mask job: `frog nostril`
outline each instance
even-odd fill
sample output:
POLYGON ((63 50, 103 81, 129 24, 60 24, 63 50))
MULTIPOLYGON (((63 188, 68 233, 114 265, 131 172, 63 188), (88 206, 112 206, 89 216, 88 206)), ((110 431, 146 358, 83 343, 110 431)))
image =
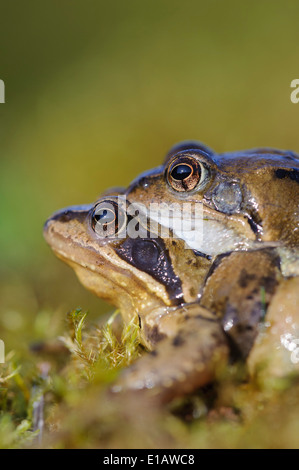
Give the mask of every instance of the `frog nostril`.
POLYGON ((67 209, 65 210, 59 214, 59 221, 62 222, 69 222, 72 216, 72 212, 69 210, 67 209))
POLYGON ((64 223, 68 224, 70 222, 75 221, 82 225, 85 222, 87 214, 88 214, 92 205, 88 204, 86 205, 74 206, 70 206, 66 208, 60 210, 52 214, 45 223, 44 228, 44 233, 50 228, 52 224, 56 224, 56 222, 59 224, 64 223))

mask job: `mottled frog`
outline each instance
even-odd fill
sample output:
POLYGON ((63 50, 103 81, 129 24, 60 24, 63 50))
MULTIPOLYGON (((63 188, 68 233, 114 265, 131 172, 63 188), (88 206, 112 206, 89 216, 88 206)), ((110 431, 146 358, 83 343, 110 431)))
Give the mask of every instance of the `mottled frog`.
MULTIPOLYGON (((247 357, 258 334, 261 320, 283 280, 279 265, 279 258, 275 248, 267 248, 257 251, 243 253, 237 252, 218 257, 215 263, 200 253, 186 248, 184 241, 173 237, 163 238, 148 231, 148 220, 133 216, 128 202, 123 196, 111 193, 98 200, 95 204, 70 207, 56 213, 46 221, 44 230, 45 238, 59 258, 66 262, 74 269, 83 285, 100 297, 109 301, 120 308, 125 322, 138 314, 142 342, 152 352, 146 355, 127 371, 119 381, 117 387, 129 389, 152 389, 164 400, 189 392, 213 379, 217 368, 232 356, 247 357), (132 236, 139 223, 143 228, 142 236, 132 236), (128 228, 131 223, 134 231, 128 236, 128 228)), ((297 325, 295 312, 292 323, 297 325)))

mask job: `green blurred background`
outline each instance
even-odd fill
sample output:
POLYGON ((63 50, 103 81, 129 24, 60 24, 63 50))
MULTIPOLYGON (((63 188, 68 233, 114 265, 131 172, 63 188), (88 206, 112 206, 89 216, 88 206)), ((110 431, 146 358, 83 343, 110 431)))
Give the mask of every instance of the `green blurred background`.
POLYGON ((299 106, 290 102, 291 80, 299 77, 299 5, 298 1, 225 1, 132 0, 108 2, 100 0, 0 1, 0 77, 6 84, 6 104, 0 104, 0 208, 1 218, 0 241, 0 336, 10 343, 27 341, 27 334, 37 338, 52 331, 70 309, 80 306, 94 317, 112 309, 83 290, 70 269, 55 258, 41 236, 43 223, 52 212, 65 206, 93 201, 108 186, 126 185, 142 171, 159 164, 170 146, 183 139, 199 139, 218 151, 233 150, 258 146, 271 146, 299 151, 298 129, 299 119, 299 106))

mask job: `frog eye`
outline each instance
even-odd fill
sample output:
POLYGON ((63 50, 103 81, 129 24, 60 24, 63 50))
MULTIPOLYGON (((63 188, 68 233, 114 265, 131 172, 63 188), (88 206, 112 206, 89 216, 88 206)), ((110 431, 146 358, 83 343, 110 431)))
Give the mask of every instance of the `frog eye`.
POLYGON ((198 186, 203 184, 207 177, 208 173, 206 168, 203 163, 196 158, 189 155, 181 155, 174 158, 170 163, 168 167, 166 172, 168 184, 175 190, 180 192, 184 192, 193 190, 198 186))
POLYGON ((97 235, 102 238, 110 237, 114 237, 118 235, 126 225, 127 218, 126 213, 124 209, 118 202, 111 199, 102 200, 102 201, 95 205, 92 212, 91 217, 91 224, 92 228, 97 235))

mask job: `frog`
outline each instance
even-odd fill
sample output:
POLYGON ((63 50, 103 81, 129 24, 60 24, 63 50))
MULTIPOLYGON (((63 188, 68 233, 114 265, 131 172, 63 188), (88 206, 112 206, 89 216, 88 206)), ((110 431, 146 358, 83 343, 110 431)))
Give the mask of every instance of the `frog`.
POLYGON ((163 402, 188 393, 212 381, 220 368, 234 357, 248 358, 258 336, 261 319, 283 279, 276 250, 268 247, 255 251, 245 253, 246 259, 242 258, 244 253, 236 252, 220 256, 216 262, 192 249, 186 249, 185 242, 173 236, 162 238, 157 230, 153 235, 148 225, 149 221, 139 216, 134 217, 124 191, 109 191, 93 204, 68 207, 53 214, 44 225, 44 237, 57 256, 73 268, 82 284, 98 296, 119 308, 125 322, 138 318, 141 342, 148 352, 124 372, 113 388, 113 393, 125 390, 136 391, 151 391, 163 402), (137 238, 133 233, 128 234, 128 228, 132 221, 135 228, 140 225, 137 238), (255 275, 257 263, 262 267, 260 276, 255 275), (227 278, 223 288, 223 272, 228 273, 231 278, 227 278), (261 301, 261 284, 264 289, 264 305, 261 301), (241 298, 243 308, 239 308, 241 298))
POLYGON ((143 339, 144 343, 151 349, 155 336, 155 327, 151 329, 145 320, 149 312, 163 308, 172 308, 179 304, 193 302, 198 299, 198 291, 211 264, 208 259, 199 257, 191 250, 187 250, 182 258, 181 254, 184 248, 182 240, 167 238, 149 236, 147 227, 134 238, 127 233, 129 222, 135 221, 128 213, 128 201, 110 190, 94 203, 77 206, 71 206, 54 213, 44 224, 44 237, 56 255, 73 268, 81 283, 99 297, 111 303, 122 312, 123 319, 128 324, 137 314, 143 331, 147 332, 143 339), (103 232, 99 231, 102 226, 108 229, 103 232), (193 275, 189 276, 190 268, 193 275))
POLYGON ((295 152, 270 148, 258 148, 233 152, 217 153, 199 141, 183 141, 170 149, 166 156, 163 164, 143 173, 132 181, 125 194, 133 202, 138 202, 143 205, 146 211, 150 211, 150 216, 164 225, 170 226, 178 237, 184 239, 189 247, 213 259, 226 252, 255 250, 263 246, 276 246, 280 253, 285 276, 299 274, 298 260, 299 232, 299 156, 295 152), (161 207, 157 209, 152 205, 167 204, 180 220, 181 216, 180 208, 187 202, 196 208, 200 207, 202 224, 197 231, 192 226, 182 227, 179 223, 173 225, 172 218, 166 217, 161 207))
MULTIPOLYGON (((238 341, 238 333, 232 330, 246 327, 247 320, 235 322, 236 311, 247 311, 246 303, 252 295, 245 293, 237 294, 238 288, 248 282, 248 278, 260 277, 261 285, 269 278, 259 260, 259 254, 266 253, 260 250, 268 249, 277 255, 276 262, 279 266, 283 279, 279 288, 289 300, 288 305, 290 312, 295 311, 299 301, 295 286, 298 282, 299 268, 299 155, 291 150, 282 150, 269 147, 222 153, 218 153, 199 141, 184 141, 175 145, 168 151, 163 164, 138 176, 129 186, 126 193, 131 200, 142 203, 152 216, 167 226, 171 218, 164 217, 163 208, 157 211, 150 209, 153 204, 183 205, 186 201, 201 207, 203 224, 197 236, 190 237, 190 228, 183 229, 180 225, 174 227, 174 231, 192 248, 213 260, 213 269, 221 260, 221 266, 209 280, 204 288, 201 304, 221 314, 223 326, 238 341), (231 302, 227 302, 227 298, 231 293, 231 289, 235 289, 236 294, 231 302), (238 258, 240 265, 235 263, 238 258)), ((278 309, 285 313, 285 302, 282 295, 276 294, 277 306, 269 309, 268 318, 274 318, 272 322, 276 325, 260 344, 269 344, 269 338, 275 339, 276 352, 285 350, 280 344, 277 332, 283 330, 286 319, 279 321, 278 309)), ((255 351, 260 351, 264 348, 245 339, 244 349, 248 352, 252 344, 255 351)), ((250 357, 259 357, 257 353, 251 353, 250 357)), ((290 362, 284 360, 285 370, 290 362)), ((177 211, 178 219, 181 215, 180 207, 177 211)), ((295 343, 290 342, 292 348, 296 348, 295 343)), ((284 333, 293 338, 293 333, 284 333)), ((247 312, 252 315, 250 308, 247 312)), ((240 340, 244 340, 241 334, 240 340)))

